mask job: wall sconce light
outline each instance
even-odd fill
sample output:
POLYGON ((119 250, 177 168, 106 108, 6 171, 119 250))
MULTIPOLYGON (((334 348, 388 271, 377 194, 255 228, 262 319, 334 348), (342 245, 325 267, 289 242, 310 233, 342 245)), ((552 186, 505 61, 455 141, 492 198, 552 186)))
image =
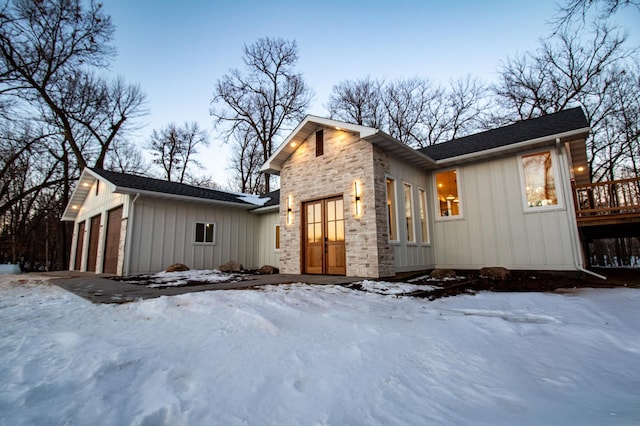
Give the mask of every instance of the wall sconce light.
POLYGON ((360 188, 358 183, 357 180, 354 184, 355 205, 355 214, 356 216, 360 216, 362 210, 361 201, 361 197, 360 188))
POLYGON ((287 199, 287 218, 286 220, 288 225, 291 225, 293 222, 292 200, 292 196, 288 196, 287 199))

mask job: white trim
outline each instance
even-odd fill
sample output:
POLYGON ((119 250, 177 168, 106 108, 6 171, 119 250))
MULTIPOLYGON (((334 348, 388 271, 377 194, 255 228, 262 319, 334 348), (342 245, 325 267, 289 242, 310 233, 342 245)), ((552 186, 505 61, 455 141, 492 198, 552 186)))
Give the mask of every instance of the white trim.
POLYGON ((455 167, 434 171, 432 174, 435 208, 436 215, 434 219, 436 221, 448 221, 465 219, 464 212, 464 203, 462 189, 460 167, 455 167), (456 175, 456 187, 458 199, 458 215, 442 216, 440 209, 440 201, 438 198, 437 175, 443 173, 451 172, 454 171, 456 175))
POLYGON ((402 182, 403 192, 403 200, 404 202, 402 211, 405 225, 403 228, 406 234, 406 242, 409 244, 417 244, 416 228, 416 224, 415 217, 416 219, 413 191, 413 184, 403 180, 402 182), (411 225, 412 229, 413 239, 409 239, 409 233, 407 229, 405 229, 407 224, 406 203, 407 202, 406 195, 406 191, 407 187, 409 190, 409 194, 410 210, 412 222, 411 225))
POLYGON ((216 245, 217 227, 217 222, 195 221, 193 228, 193 245, 216 245), (213 225, 213 230, 212 241, 206 241, 206 232, 204 233, 203 237, 205 241, 200 242, 196 241, 197 231, 197 224, 202 224, 206 226, 209 225, 213 225))
POLYGON ((273 246, 274 252, 276 252, 277 253, 281 251, 282 243, 280 238, 278 237, 281 237, 281 232, 282 228, 280 224, 278 224, 280 223, 274 224, 274 248, 273 246), (280 242, 280 247, 276 247, 276 243, 280 242))
POLYGON ((517 158, 518 164, 518 169, 520 180, 520 188, 522 204, 524 213, 537 213, 558 210, 564 210, 565 208, 563 201, 564 193, 564 189, 560 178, 558 164, 559 161, 556 150, 552 147, 548 147, 550 148, 531 151, 520 154, 517 158), (523 157, 546 153, 546 152, 550 152, 551 162, 552 162, 551 167, 555 185, 556 195, 556 204, 553 204, 545 206, 528 206, 528 201, 526 191, 526 185, 522 161, 523 157))
POLYGON ((421 245, 426 246, 431 246, 431 235, 429 227, 429 217, 427 195, 427 190, 421 187, 418 187, 418 216, 420 221, 420 225, 421 245), (426 239, 424 238, 422 226, 422 217, 420 216, 420 212, 422 207, 421 202, 424 202, 424 215, 426 235, 426 239))
POLYGON ((391 224, 391 219, 389 216, 389 208, 387 202, 389 198, 387 179, 392 181, 394 195, 392 202, 392 207, 394 211, 395 227, 396 235, 396 239, 391 239, 391 229, 387 228, 388 234, 388 243, 400 243, 399 233, 398 212, 398 208, 397 179, 394 177, 389 175, 385 175, 385 201, 387 221, 388 228, 391 224))

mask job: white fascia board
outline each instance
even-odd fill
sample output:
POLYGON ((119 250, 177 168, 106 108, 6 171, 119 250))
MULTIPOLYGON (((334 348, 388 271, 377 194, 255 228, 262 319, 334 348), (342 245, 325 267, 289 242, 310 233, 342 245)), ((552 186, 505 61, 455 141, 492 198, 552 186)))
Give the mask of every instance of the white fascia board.
POLYGON ((232 207, 249 210, 254 208, 255 205, 244 203, 239 201, 238 203, 205 198, 195 197, 159 192, 142 190, 123 187, 115 187, 114 193, 129 194, 138 194, 152 198, 165 199, 180 200, 211 204, 232 207))
POLYGON ((369 137, 376 134, 379 130, 370 127, 352 124, 340 121, 311 115, 307 115, 286 138, 263 165, 260 170, 265 173, 278 175, 281 169, 282 164, 297 148, 299 144, 295 147, 291 147, 290 144, 307 125, 311 124, 343 130, 355 133, 359 133, 361 138, 369 137))
POLYGON ((256 208, 250 211, 253 213, 261 214, 263 213, 267 213, 273 211, 279 211, 280 205, 278 204, 279 205, 275 205, 264 207, 263 207, 256 208))
POLYGON ((526 150, 528 146, 533 146, 547 142, 551 145, 555 144, 556 139, 565 139, 583 134, 588 134, 592 128, 586 127, 584 128, 578 129, 553 135, 546 136, 499 147, 448 158, 436 161, 437 166, 445 166, 472 161, 477 158, 480 159, 485 156, 495 157, 504 152, 526 150))
POLYGON ((61 217, 61 221, 75 221, 81 206, 84 202, 88 194, 89 190, 82 186, 83 181, 92 185, 97 180, 102 179, 94 174, 88 168, 84 168, 77 182, 77 184, 61 217), (74 204, 78 208, 73 209, 74 204))

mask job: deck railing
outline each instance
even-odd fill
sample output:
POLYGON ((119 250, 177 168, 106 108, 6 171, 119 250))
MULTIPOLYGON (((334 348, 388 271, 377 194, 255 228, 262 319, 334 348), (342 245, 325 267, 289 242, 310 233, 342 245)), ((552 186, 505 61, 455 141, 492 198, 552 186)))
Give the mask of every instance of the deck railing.
POLYGON ((576 214, 578 221, 583 221, 603 219, 614 217, 635 216, 640 215, 640 177, 620 180, 594 183, 574 186, 574 200, 576 208, 576 214))

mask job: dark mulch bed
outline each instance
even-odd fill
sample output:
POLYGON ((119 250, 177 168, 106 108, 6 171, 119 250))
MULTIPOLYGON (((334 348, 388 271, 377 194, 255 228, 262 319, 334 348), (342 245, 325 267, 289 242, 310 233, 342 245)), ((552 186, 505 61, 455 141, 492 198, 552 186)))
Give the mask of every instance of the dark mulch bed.
MULTIPOLYGON (((432 300, 443 297, 453 296, 461 294, 474 294, 479 291, 510 292, 545 292, 562 291, 566 289, 629 287, 640 288, 640 269, 607 269, 603 268, 593 271, 608 278, 605 280, 586 274, 546 273, 522 271, 512 271, 512 277, 505 281, 493 280, 479 276, 478 271, 458 271, 459 278, 455 280, 434 280, 429 278, 427 272, 400 274, 388 281, 403 282, 409 282, 413 284, 435 286, 440 288, 432 289, 418 290, 402 294, 404 296, 420 297, 432 300)), ((366 291, 363 287, 356 283, 348 286, 351 288, 366 291)))

